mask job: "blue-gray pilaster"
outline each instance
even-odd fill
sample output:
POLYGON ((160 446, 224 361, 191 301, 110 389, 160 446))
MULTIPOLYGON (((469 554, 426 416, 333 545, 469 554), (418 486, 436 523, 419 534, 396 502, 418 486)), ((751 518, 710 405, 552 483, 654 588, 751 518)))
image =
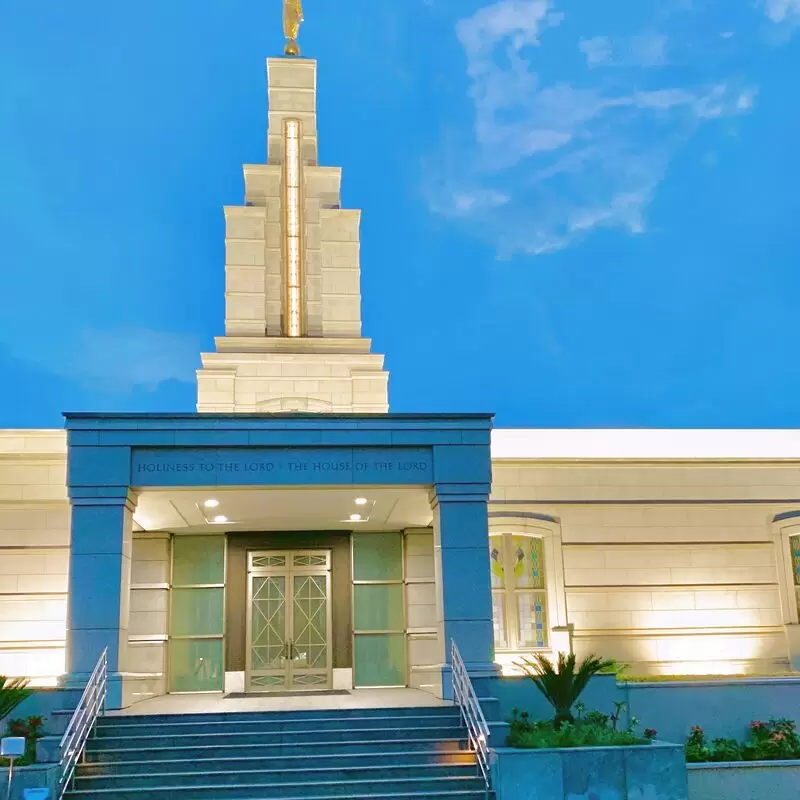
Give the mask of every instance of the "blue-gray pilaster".
POLYGON ((108 705, 112 708, 120 707, 122 700, 122 672, 128 635, 132 532, 132 513, 135 508, 135 497, 130 489, 130 447, 71 448, 68 461, 68 482, 71 506, 71 523, 67 647, 68 684, 81 685, 88 679, 102 650, 107 650, 109 679, 108 705))
POLYGON ((434 512, 434 542, 440 615, 439 629, 446 648, 446 664, 443 671, 443 693, 446 698, 453 696, 450 670, 450 644, 456 642, 469 674, 477 678, 495 675, 490 569, 488 539, 488 500, 491 488, 491 462, 487 446, 473 444, 434 447, 434 484, 431 501, 434 512))

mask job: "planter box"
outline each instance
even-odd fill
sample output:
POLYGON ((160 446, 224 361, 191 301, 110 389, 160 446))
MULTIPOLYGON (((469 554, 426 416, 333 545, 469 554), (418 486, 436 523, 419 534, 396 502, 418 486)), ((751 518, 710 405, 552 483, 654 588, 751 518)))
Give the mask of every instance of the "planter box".
POLYGON ((732 762, 691 764, 687 766, 690 800, 763 800, 796 800, 800 794, 800 760, 784 761, 732 762))
MULTIPOLYGON (((524 749, 500 748, 492 751, 493 786, 498 800, 688 800, 687 774, 683 746, 656 742, 649 745, 551 749, 524 749)), ((729 795, 726 800, 738 799, 739 795, 729 795)))

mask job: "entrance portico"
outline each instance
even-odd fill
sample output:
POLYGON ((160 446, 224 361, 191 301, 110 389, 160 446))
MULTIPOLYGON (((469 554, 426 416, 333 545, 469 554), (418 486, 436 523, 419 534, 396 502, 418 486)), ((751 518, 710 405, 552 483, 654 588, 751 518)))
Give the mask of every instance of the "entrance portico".
POLYGON ((435 695, 449 697, 449 641, 454 638, 472 675, 494 674, 487 513, 490 473, 489 436, 492 418, 487 415, 110 415, 68 414, 68 482, 72 514, 67 660, 69 681, 84 681, 104 647, 109 651, 110 708, 124 707, 136 699, 137 654, 144 644, 131 627, 131 570, 135 526, 170 548, 171 576, 164 584, 134 581, 135 597, 161 592, 172 611, 166 647, 176 675, 182 663, 202 664, 208 683, 166 681, 161 691, 221 690, 235 691, 336 688, 347 685, 414 685, 405 655, 415 634, 403 598, 410 590, 405 574, 428 525, 437 617, 428 637, 437 662, 426 666, 441 676, 427 686, 435 695), (360 526, 341 510, 320 515, 328 506, 347 510, 344 499, 373 493, 376 512, 360 526), (208 514, 196 498, 213 496, 236 510, 235 515, 208 514), (158 519, 158 509, 172 508, 173 518, 158 519), (195 519, 181 507, 196 508, 195 519), (395 671, 380 668, 391 660, 395 671))

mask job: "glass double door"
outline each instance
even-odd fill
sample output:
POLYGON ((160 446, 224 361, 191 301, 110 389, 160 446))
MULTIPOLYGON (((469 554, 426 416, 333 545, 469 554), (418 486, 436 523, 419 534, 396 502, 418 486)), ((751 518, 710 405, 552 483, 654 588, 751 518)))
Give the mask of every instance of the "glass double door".
POLYGON ((247 690, 255 692, 305 691, 330 689, 332 675, 330 573, 331 553, 324 550, 248 552, 247 686, 247 690))

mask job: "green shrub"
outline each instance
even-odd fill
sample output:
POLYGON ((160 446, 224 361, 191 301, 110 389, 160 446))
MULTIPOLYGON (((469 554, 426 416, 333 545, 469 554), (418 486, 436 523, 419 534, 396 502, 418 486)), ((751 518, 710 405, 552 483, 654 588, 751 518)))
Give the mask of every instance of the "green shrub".
MULTIPOLYGON (((23 757, 15 759, 15 765, 24 766, 36 763, 36 741, 44 735, 43 730, 44 720, 43 716, 31 716, 26 719, 11 719, 7 725, 7 736, 26 738, 25 753, 23 757)), ((0 759, 0 765, 7 765, 8 759, 0 759)))
POLYGON ((620 746, 646 744, 655 738, 657 732, 653 729, 647 729, 645 737, 638 736, 635 732, 636 720, 625 730, 617 730, 612 723, 613 717, 594 710, 582 716, 582 709, 578 703, 576 709, 578 716, 571 722, 563 722, 558 726, 554 720, 544 721, 531 721, 527 712, 520 713, 515 709, 510 724, 510 730, 507 740, 507 747, 530 749, 584 747, 599 746, 620 746))
POLYGON ((767 722, 759 721, 751 721, 747 740, 741 744, 734 739, 716 738, 708 745, 703 729, 698 726, 693 727, 685 746, 687 762, 763 761, 800 759, 800 737, 797 733, 794 721, 787 719, 778 719, 767 722))
POLYGON ((527 677, 531 679, 553 708, 555 714, 553 720, 554 728, 559 728, 563 723, 574 723, 572 708, 594 675, 612 666, 614 662, 603 660, 592 655, 588 656, 578 665, 574 654, 559 653, 556 667, 545 655, 536 654, 532 660, 526 658, 517 664, 527 677))
POLYGON ((28 686, 29 680, 25 678, 7 678, 0 675, 0 721, 9 714, 24 700, 32 694, 33 690, 28 686))

